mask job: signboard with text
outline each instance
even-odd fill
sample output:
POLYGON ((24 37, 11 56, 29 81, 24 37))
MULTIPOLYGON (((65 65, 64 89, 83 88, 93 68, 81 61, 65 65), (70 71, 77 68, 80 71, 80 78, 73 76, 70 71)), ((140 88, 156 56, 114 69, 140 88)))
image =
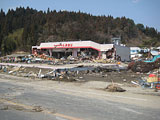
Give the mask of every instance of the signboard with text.
POLYGON ((57 47, 72 47, 74 45, 70 43, 69 45, 69 43, 67 44, 68 43, 63 44, 61 43, 53 46, 56 48, 57 47))

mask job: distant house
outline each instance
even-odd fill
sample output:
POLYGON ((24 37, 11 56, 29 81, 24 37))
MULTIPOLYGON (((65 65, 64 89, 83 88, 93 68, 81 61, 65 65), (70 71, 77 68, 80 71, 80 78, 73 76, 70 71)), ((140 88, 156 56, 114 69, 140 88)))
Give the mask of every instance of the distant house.
POLYGON ((139 47, 130 47, 130 52, 131 58, 140 57, 143 55, 139 53, 143 50, 139 47))
POLYGON ((152 57, 153 56, 155 56, 160 54, 160 47, 153 47, 151 50, 152 57))

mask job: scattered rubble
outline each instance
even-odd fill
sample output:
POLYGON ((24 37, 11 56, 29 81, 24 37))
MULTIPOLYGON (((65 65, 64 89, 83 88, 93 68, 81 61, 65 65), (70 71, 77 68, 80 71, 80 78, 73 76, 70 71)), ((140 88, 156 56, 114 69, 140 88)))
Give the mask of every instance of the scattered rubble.
POLYGON ((123 70, 124 69, 122 69, 116 65, 114 65, 108 66, 110 65, 105 66, 101 66, 97 67, 91 66, 78 65, 78 67, 64 68, 51 69, 46 67, 47 68, 39 68, 35 66, 36 67, 24 67, 23 65, 19 66, 12 66, 15 64, 8 65, 10 64, 5 65, 1 64, 1 69, 0 71, 6 73, 18 76, 27 77, 35 78, 46 79, 62 81, 71 81, 69 82, 78 81, 85 81, 84 76, 85 75, 91 75, 95 74, 99 75, 103 77, 105 77, 108 75, 105 73, 110 72, 115 71, 115 72, 123 70))
MULTIPOLYGON (((71 82, 84 82, 92 80, 95 81, 103 81, 110 82, 114 80, 117 83, 121 83, 125 85, 137 87, 135 86, 142 86, 142 88, 155 88, 157 84, 158 86, 159 81, 154 81, 158 79, 158 75, 153 81, 153 78, 149 78, 149 74, 153 74, 151 73, 157 74, 157 73, 156 69, 160 67, 160 59, 158 58, 151 62, 139 61, 134 61, 128 64, 128 70, 125 66, 123 62, 116 61, 109 59, 95 59, 87 56, 80 58, 74 58, 70 56, 66 58, 62 57, 61 59, 57 59, 47 56, 43 55, 39 56, 29 55, 15 55, 17 56, 10 55, 12 56, 1 57, 0 61, 2 62, 0 66, 0 72, 7 74, 11 74, 13 75, 25 77, 29 77, 34 79, 36 78, 46 80, 52 80, 62 82, 60 81, 71 82), (74 63, 73 67, 68 68, 62 67, 58 67, 58 66, 69 65, 74 63), (46 65, 45 67, 36 67, 36 64, 40 64, 46 65), (89 63, 91 64, 87 66, 83 63, 89 63), (12 64, 10 65, 3 65, 3 63, 12 64), (52 66, 57 66, 55 70, 55 67, 53 70, 52 66), (21 63, 25 64, 25 66, 24 67, 21 63), (94 64, 98 64, 95 67, 94 64), (26 65, 30 65, 32 67, 30 67, 26 65), (47 67, 48 64, 51 67, 47 67), (17 64, 15 66, 15 63, 19 63, 17 64), (84 64, 79 64, 82 63, 84 64), (129 70, 131 69, 132 71, 129 70)), ((106 90, 110 91, 115 92, 124 92, 125 90, 115 84, 114 84, 107 86, 106 90)))
MULTIPOLYGON (((0 68, 0 72, 7 74, 10 74, 22 77, 29 77, 33 79, 38 78, 38 79, 49 80, 57 81, 62 82, 60 81, 69 82, 78 82, 97 81, 103 81, 110 82, 114 81, 114 82, 123 84, 129 86, 141 86, 144 88, 154 88, 150 86, 153 84, 147 82, 147 74, 139 74, 128 71, 127 71, 124 69, 119 69, 121 68, 116 65, 114 66, 101 66, 97 67, 91 66, 85 66, 81 65, 77 67, 70 68, 64 69, 51 69, 34 67, 14 66, 7 66, 1 65, 0 68)), ((119 91, 123 90, 119 88, 119 87, 115 85, 112 89, 111 91, 119 90, 119 91)), ((111 90, 109 89, 108 89, 109 91, 111 90)), ((109 88, 111 87, 106 87, 109 88)))

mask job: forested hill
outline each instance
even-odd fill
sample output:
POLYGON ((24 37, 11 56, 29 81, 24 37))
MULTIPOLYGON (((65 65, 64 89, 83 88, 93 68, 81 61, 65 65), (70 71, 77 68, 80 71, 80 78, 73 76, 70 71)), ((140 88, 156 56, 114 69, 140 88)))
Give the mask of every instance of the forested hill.
POLYGON ((58 12, 54 10, 52 12, 49 8, 47 12, 42 11, 38 11, 29 7, 25 8, 20 7, 15 10, 10 10, 5 14, 3 10, 0 11, 0 47, 2 54, 9 54, 16 50, 20 50, 29 51, 31 50, 31 46, 36 45, 40 45, 38 44, 42 42, 55 41, 63 41, 86 40, 91 40, 100 43, 110 43, 110 39, 113 37, 121 37, 123 43, 129 46, 156 46, 160 45, 160 33, 155 30, 155 29, 150 27, 146 27, 142 24, 135 24, 133 20, 128 18, 122 17, 113 18, 112 16, 94 16, 89 14, 78 12, 74 12, 60 11, 58 12))

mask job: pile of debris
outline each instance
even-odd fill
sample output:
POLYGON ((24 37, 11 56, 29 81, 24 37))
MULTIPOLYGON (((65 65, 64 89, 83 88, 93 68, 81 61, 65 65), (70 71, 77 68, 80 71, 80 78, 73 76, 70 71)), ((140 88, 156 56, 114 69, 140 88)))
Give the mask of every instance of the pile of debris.
POLYGON ((112 92, 123 92, 127 91, 119 86, 120 85, 115 84, 111 84, 109 85, 104 89, 107 89, 107 91, 112 92))
POLYGON ((132 61, 132 62, 128 64, 128 69, 130 69, 134 72, 138 72, 145 73, 149 72, 155 69, 158 69, 160 66, 160 55, 155 56, 152 60, 142 61, 144 60, 132 61))
POLYGON ((52 56, 52 57, 46 54, 42 54, 38 55, 26 53, 16 53, 14 54, 9 55, 2 57, 0 57, 0 62, 3 63, 26 63, 28 64, 37 63, 53 65, 62 65, 69 64, 86 63, 105 63, 103 64, 110 63, 116 63, 116 60, 114 60, 107 58, 109 59, 96 58, 92 56, 79 56, 75 58, 71 56, 71 55, 67 57, 67 56, 59 58, 56 58, 52 56))
POLYGON ((86 73, 88 73, 88 69, 86 68, 78 68, 62 69, 53 69, 55 70, 51 69, 44 69, 33 67, 29 67, 15 66, 17 67, 11 66, 2 66, 4 65, 0 66, 0 72, 1 72, 13 75, 24 77, 36 78, 52 80, 61 81, 66 81, 70 82, 77 81, 84 81, 83 77, 82 76, 86 73))

